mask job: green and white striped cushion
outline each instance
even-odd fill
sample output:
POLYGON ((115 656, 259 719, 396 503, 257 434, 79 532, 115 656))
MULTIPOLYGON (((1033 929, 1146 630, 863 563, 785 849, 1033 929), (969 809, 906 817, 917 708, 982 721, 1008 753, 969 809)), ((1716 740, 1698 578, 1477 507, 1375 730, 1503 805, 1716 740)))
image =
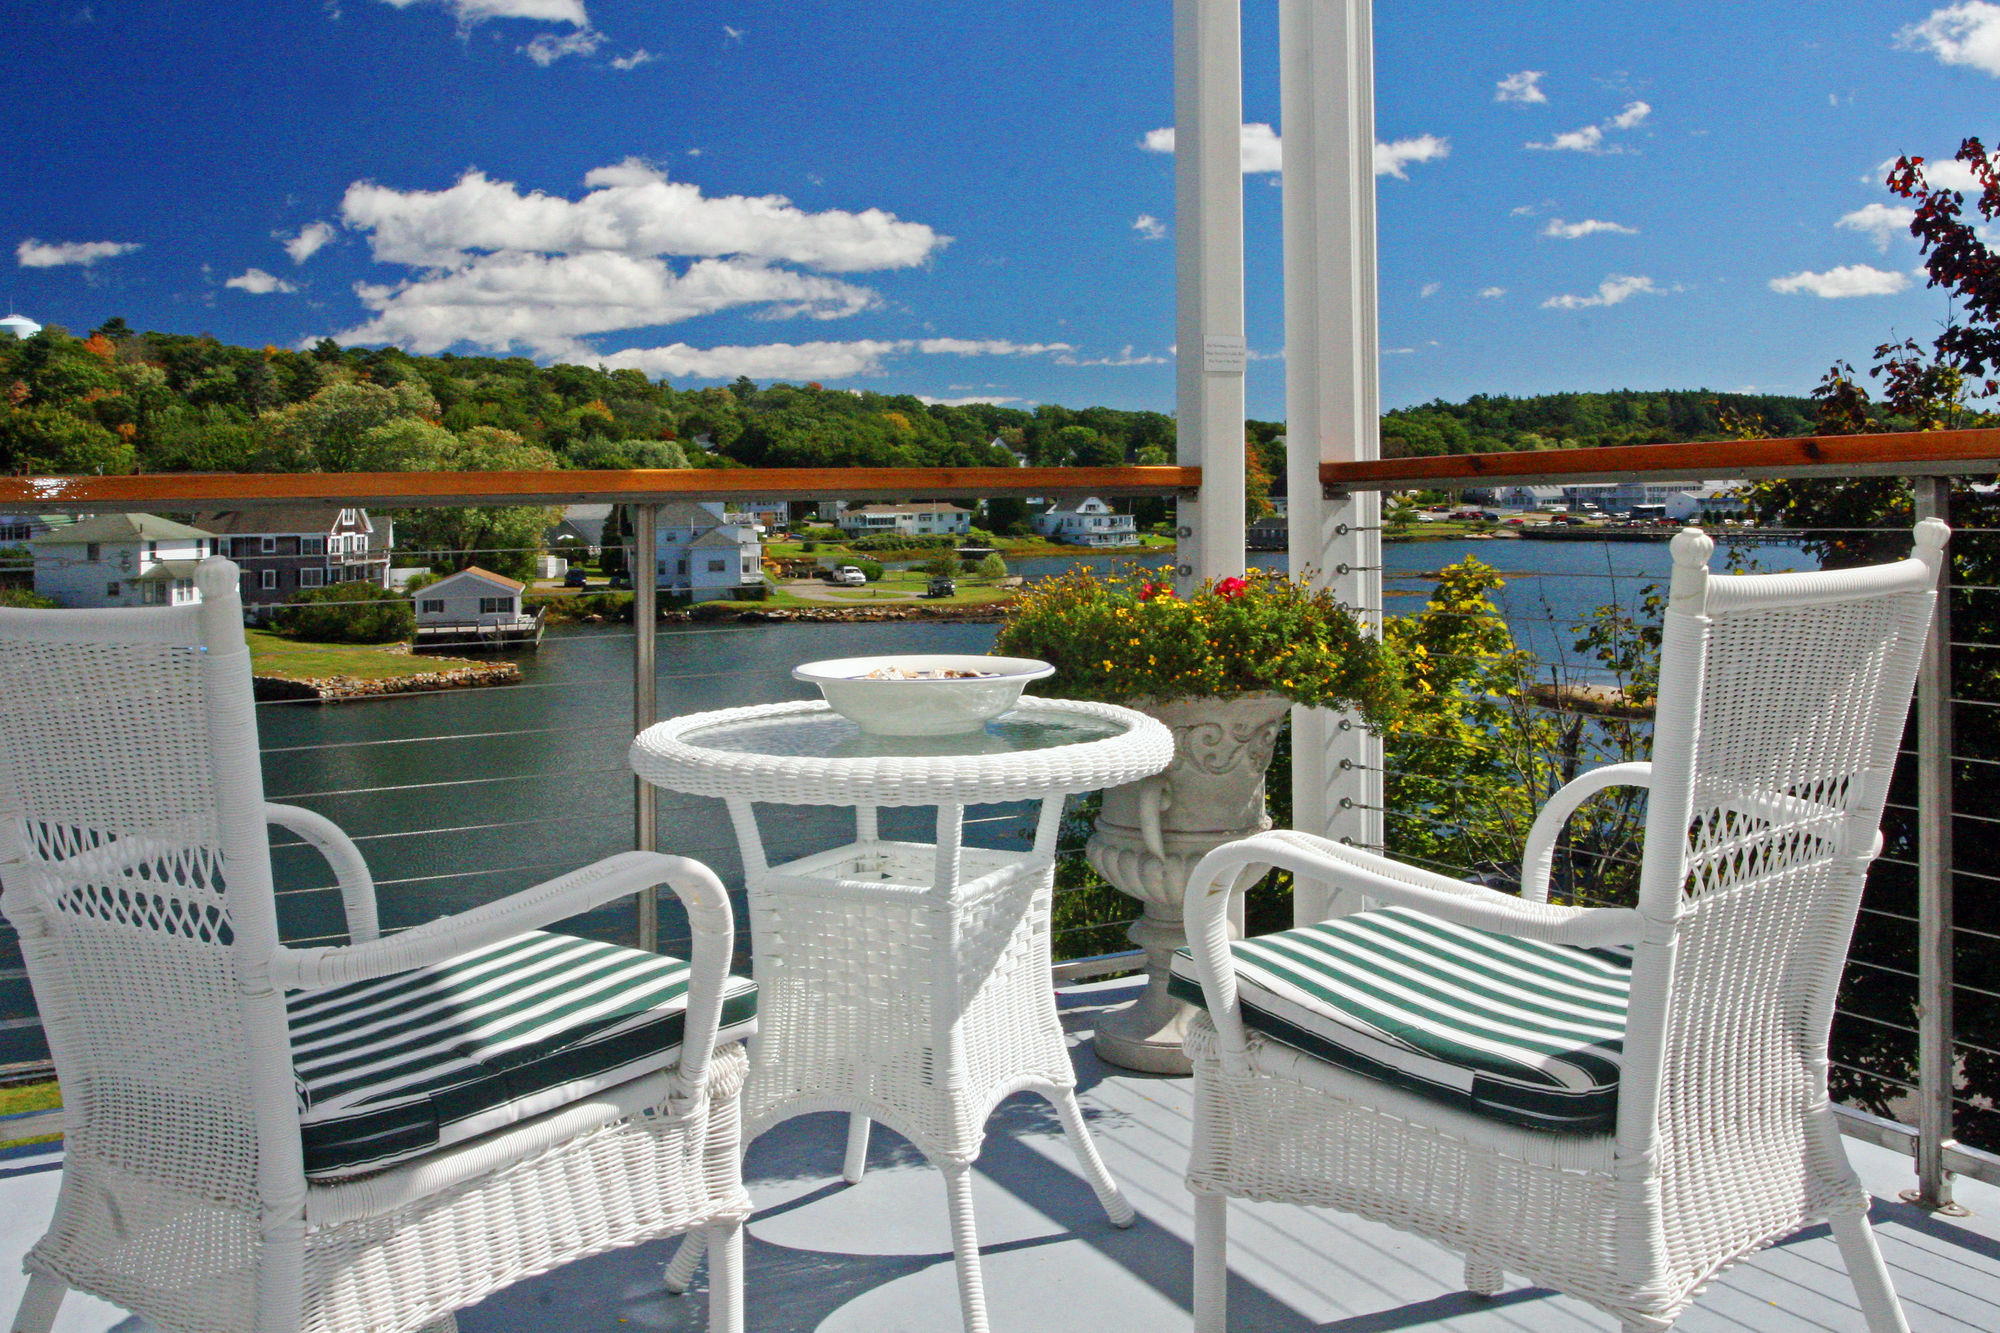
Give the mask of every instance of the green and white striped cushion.
MULTIPOLYGON (((296 994, 288 1000, 292 1052, 301 1095, 301 1128, 307 1177, 325 1179, 382 1169, 543 1113, 676 1063, 683 1034, 690 965, 679 959, 557 934, 530 932, 446 962, 375 980, 296 994)), ((755 983, 732 976, 725 987, 720 1042, 741 1034, 755 1018, 755 983)))
MULTIPOLYGON (((1407 908, 1385 908, 1232 944, 1244 1024, 1286 1044, 1345 1068, 1513 1125, 1575 1133, 1607 1133, 1614 1125, 1629 988, 1629 953, 1544 944, 1452 924, 1407 908)), ((1183 948, 1172 960, 1171 992, 1196 1006, 1205 1004, 1190 953, 1183 948)))

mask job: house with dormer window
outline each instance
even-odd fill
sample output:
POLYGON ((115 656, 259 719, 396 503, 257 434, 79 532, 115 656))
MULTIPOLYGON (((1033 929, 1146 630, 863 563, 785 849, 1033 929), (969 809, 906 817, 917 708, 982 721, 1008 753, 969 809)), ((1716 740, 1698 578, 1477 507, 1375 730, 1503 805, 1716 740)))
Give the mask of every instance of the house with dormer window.
POLYGON ((187 604, 201 601, 193 579, 196 562, 216 551, 217 540, 210 532, 149 514, 107 514, 45 531, 27 542, 34 561, 34 590, 69 608, 100 608, 187 604))
POLYGON ((389 520, 374 521, 365 509, 300 506, 263 509, 216 511, 195 515, 195 525, 221 539, 220 551, 240 567, 242 594, 246 609, 260 618, 300 590, 347 582, 367 582, 387 588, 393 528, 389 520))

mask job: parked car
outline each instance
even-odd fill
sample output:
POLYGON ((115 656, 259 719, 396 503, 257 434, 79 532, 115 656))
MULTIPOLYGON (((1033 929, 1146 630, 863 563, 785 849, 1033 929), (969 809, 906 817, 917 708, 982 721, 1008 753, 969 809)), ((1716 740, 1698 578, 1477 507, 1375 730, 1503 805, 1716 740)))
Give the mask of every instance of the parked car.
POLYGON ((564 586, 570 588, 583 588, 587 586, 588 579, 584 569, 570 569, 564 577, 564 586))
POLYGON ((954 579, 948 576, 939 575, 932 577, 929 581, 925 596, 931 598, 940 598, 953 596, 956 592, 956 587, 954 579))
POLYGON ((863 571, 857 567, 849 566, 842 566, 829 569, 824 576, 827 582, 841 586, 865 586, 867 579, 863 571))

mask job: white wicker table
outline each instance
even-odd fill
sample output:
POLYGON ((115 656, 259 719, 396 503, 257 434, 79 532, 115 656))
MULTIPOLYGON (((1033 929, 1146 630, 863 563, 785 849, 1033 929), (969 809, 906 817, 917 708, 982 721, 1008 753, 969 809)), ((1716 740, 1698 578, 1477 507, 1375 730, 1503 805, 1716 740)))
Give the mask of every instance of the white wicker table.
POLYGON ((987 1328, 968 1173, 992 1109, 1012 1092, 1037 1091, 1055 1106, 1084 1176, 1115 1224, 1128 1226, 1134 1216, 1096 1154, 1082 1120, 1052 987, 1049 923, 1055 847, 1065 797, 1164 771, 1174 754, 1171 733, 1153 718, 1111 705, 1027 698, 981 732, 959 737, 870 738, 818 700, 694 714, 652 726, 633 742, 629 762, 657 787, 726 800, 745 866, 760 1009, 744 1106, 750 1135, 806 1110, 851 1112, 845 1177, 860 1180, 871 1118, 893 1126, 940 1168, 947 1186, 965 1326, 980 1333, 987 1328), (857 815, 853 842, 770 866, 754 807, 756 803, 853 806, 857 815), (1025 851, 967 848, 961 839, 967 805, 1040 800, 1034 845, 1025 851), (879 836, 877 810, 883 806, 935 806, 935 843, 896 842, 879 836))

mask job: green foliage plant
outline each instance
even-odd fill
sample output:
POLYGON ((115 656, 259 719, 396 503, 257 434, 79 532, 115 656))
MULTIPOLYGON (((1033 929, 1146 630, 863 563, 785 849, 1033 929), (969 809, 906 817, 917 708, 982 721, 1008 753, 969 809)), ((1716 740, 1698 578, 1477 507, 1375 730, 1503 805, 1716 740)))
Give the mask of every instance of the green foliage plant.
POLYGON ((275 624, 278 632, 289 638, 308 642, 378 644, 409 638, 415 628, 412 601, 399 592, 362 582, 350 582, 297 591, 277 610, 275 624))
POLYGON ((1301 704, 1358 709, 1375 726, 1394 727, 1406 696, 1398 656, 1330 594, 1263 571, 1208 582, 1186 599, 1138 569, 1107 576, 1081 566, 1029 589, 1013 606, 995 646, 1003 654, 1047 660, 1058 669, 1039 691, 1061 697, 1115 701, 1140 699, 1158 702, 1271 691, 1301 704))
POLYGON ((57 609, 60 604, 54 599, 27 589, 13 588, 0 588, 0 607, 23 609, 57 609))
POLYGON ((996 551, 984 557, 975 568, 977 576, 984 579, 999 580, 1008 577, 1008 567, 1004 558, 996 551))

